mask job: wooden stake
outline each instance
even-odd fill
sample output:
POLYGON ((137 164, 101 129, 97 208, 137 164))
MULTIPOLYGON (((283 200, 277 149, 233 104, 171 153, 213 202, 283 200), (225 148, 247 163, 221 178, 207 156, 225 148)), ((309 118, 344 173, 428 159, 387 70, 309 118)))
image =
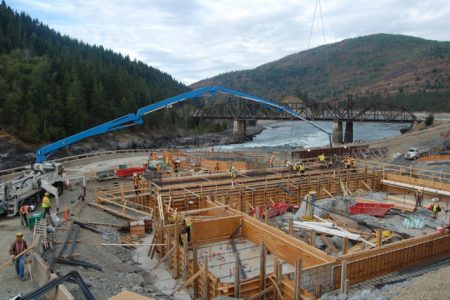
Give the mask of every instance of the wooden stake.
POLYGON ((310 245, 314 246, 315 248, 315 242, 316 234, 315 230, 311 230, 310 233, 310 245))
POLYGON ((289 219, 289 235, 293 236, 294 234, 294 228, 293 223, 294 225, 293 221, 294 221, 293 219, 289 219))
POLYGON ((269 222, 269 209, 267 208, 266 207, 264 211, 265 223, 268 224, 269 222))
POLYGON ((378 248, 382 246, 382 230, 378 229, 376 231, 376 244, 378 248))
MULTIPOLYGON (((193 245, 193 250, 192 248, 193 256, 193 272, 195 275, 198 271, 198 257, 197 246, 193 245)), ((198 291, 197 279, 196 281, 194 277, 193 284, 193 293, 194 299, 197 295, 198 291)))
POLYGON ((347 293, 347 260, 342 260, 341 265, 341 272, 340 293, 346 295, 347 293))
POLYGON ((295 285, 294 296, 294 300, 300 300, 301 298, 301 276, 302 260, 301 258, 297 258, 296 264, 295 277, 295 285))
POLYGON ((203 298, 204 300, 208 300, 209 285, 208 270, 208 257, 205 257, 204 260, 204 291, 203 298))
POLYGON ((173 257, 175 266, 174 275, 175 275, 174 278, 178 278, 179 276, 179 259, 178 255, 179 249, 179 236, 180 238, 179 217, 177 213, 175 223, 174 246, 174 252, 173 257))
MULTIPOLYGON (((274 265, 274 271, 275 277, 278 283, 281 279, 281 277, 279 273, 279 262, 278 258, 275 257, 273 267, 274 265)), ((274 293, 273 298, 276 300, 278 300, 278 294, 275 290, 274 293)))
POLYGON ((183 274, 183 280, 186 281, 188 276, 188 266, 189 262, 188 257, 189 259, 188 252, 188 240, 186 232, 184 235, 183 233, 183 249, 184 255, 183 274))
MULTIPOLYGON (((260 291, 262 291, 264 290, 266 286, 265 287, 266 263, 266 250, 265 243, 263 242, 261 242, 260 247, 260 291)), ((261 299, 264 300, 266 296, 262 296, 261 299)))
POLYGON ((239 254, 237 251, 235 254, 235 259, 234 276, 235 274, 234 281, 234 297, 236 298, 240 298, 241 293, 240 289, 241 289, 240 275, 239 258, 239 254))
POLYGON ((349 242, 348 238, 344 237, 343 239, 343 243, 342 254, 345 255, 348 253, 349 246, 349 242))

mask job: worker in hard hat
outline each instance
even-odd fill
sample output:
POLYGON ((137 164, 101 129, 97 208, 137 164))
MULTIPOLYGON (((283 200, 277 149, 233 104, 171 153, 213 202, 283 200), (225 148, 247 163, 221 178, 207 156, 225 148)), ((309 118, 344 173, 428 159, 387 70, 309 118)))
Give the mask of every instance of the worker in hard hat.
POLYGON ((285 160, 285 165, 286 169, 290 172, 293 171, 293 165, 291 161, 287 160, 285 160))
POLYGON ((276 155, 272 154, 269 160, 269 167, 272 168, 274 167, 274 164, 275 156, 276 155))
POLYGON ((176 218, 174 214, 175 213, 169 212, 168 211, 168 215, 167 219, 169 224, 174 224, 176 220, 176 218))
POLYGON ((321 165, 326 167, 326 168, 328 167, 326 162, 326 158, 323 152, 322 154, 318 156, 319 162, 321 165))
POLYGON ((230 174, 232 181, 232 187, 234 186, 234 182, 238 174, 234 166, 232 166, 230 170, 230 174))
POLYGON ((51 195, 47 192, 46 192, 42 200, 42 207, 44 210, 44 214, 43 218, 45 219, 45 218, 47 214, 50 215, 50 210, 52 205, 49 196, 51 195))
POLYGON ((190 218, 191 217, 187 217, 182 221, 181 226, 181 234, 179 239, 180 243, 182 243, 182 239, 181 235, 184 234, 188 235, 187 236, 187 240, 190 241, 190 237, 191 231, 192 222, 190 218))
POLYGON ((438 198, 432 198, 432 203, 428 208, 432 213, 432 218, 436 219, 438 215, 439 212, 442 211, 442 210, 438 204, 439 200, 438 198))
POLYGON ((136 196, 137 195, 139 194, 139 187, 141 178, 139 177, 137 173, 134 173, 133 176, 133 183, 136 196))
POLYGON ((300 161, 298 165, 298 171, 299 171, 301 175, 303 175, 305 171, 305 166, 303 162, 304 161, 300 161))
POLYGON ((344 161, 342 161, 346 169, 349 169, 351 167, 352 163, 351 157, 350 156, 346 156, 343 160, 344 161))
POLYGON ((19 209, 19 213, 21 217, 21 225, 25 227, 28 227, 28 215, 33 211, 35 207, 33 205, 23 204, 19 209))
POLYGON ((17 232, 16 235, 16 239, 11 245, 9 249, 9 254, 11 258, 15 263, 15 267, 18 278, 23 281, 25 280, 25 271, 24 273, 25 266, 24 268, 25 262, 25 256, 23 255, 19 256, 21 257, 16 257, 19 255, 28 248, 26 241, 23 239, 23 235, 21 232, 17 232))

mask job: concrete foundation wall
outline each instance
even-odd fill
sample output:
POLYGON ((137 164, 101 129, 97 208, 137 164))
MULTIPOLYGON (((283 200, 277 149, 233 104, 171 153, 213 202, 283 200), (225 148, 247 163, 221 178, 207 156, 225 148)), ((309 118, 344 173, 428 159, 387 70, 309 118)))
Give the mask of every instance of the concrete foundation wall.
MULTIPOLYGON (((50 280, 54 279, 58 277, 57 275, 52 273, 50 268, 46 261, 41 258, 38 253, 32 253, 31 256, 32 261, 31 268, 33 277, 33 281, 34 281, 40 286, 41 286, 50 280)), ((47 293, 46 298, 50 300, 76 300, 65 286, 61 284, 58 287, 47 293)))
POLYGON ((31 256, 32 261, 31 265, 31 269, 33 277, 33 281, 34 281, 40 286, 42 285, 49 280, 51 273, 50 267, 48 265, 37 253, 32 253, 31 256))

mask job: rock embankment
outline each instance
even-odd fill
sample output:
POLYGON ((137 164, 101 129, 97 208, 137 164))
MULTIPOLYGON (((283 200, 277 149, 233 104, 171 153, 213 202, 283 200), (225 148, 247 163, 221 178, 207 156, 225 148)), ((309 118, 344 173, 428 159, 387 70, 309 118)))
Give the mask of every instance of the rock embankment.
MULTIPOLYGON (((247 136, 237 136, 233 135, 231 129, 218 133, 196 134, 185 130, 149 132, 130 132, 110 133, 100 136, 93 137, 74 144, 57 152, 52 158, 62 157, 94 152, 102 151, 126 149, 157 149, 161 148, 180 149, 204 147, 209 147, 217 145, 240 143, 252 140, 254 136, 265 130, 263 126, 253 126, 247 128, 247 136)), ((34 158, 34 150, 40 146, 30 146, 17 141, 7 134, 0 135, 0 170, 18 167, 31 164, 34 158)))

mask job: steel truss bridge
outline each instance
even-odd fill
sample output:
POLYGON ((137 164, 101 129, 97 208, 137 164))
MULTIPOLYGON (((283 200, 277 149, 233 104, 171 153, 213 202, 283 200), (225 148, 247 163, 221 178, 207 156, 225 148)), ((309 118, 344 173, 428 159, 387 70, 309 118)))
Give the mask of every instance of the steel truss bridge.
MULTIPOLYGON (((311 104, 305 104, 299 98, 299 102, 280 103, 280 105, 288 108, 305 119, 312 121, 377 122, 405 122, 409 123, 416 122, 417 118, 411 110, 405 106, 386 103, 378 104, 370 103, 363 99, 355 99, 351 96, 346 97, 348 98, 324 102, 315 102, 311 104)), ((213 102, 207 101, 197 102, 191 117, 198 119, 220 119, 237 120, 241 121, 246 120, 299 120, 286 112, 271 106, 263 105, 241 99, 232 99, 228 97, 213 102)))

